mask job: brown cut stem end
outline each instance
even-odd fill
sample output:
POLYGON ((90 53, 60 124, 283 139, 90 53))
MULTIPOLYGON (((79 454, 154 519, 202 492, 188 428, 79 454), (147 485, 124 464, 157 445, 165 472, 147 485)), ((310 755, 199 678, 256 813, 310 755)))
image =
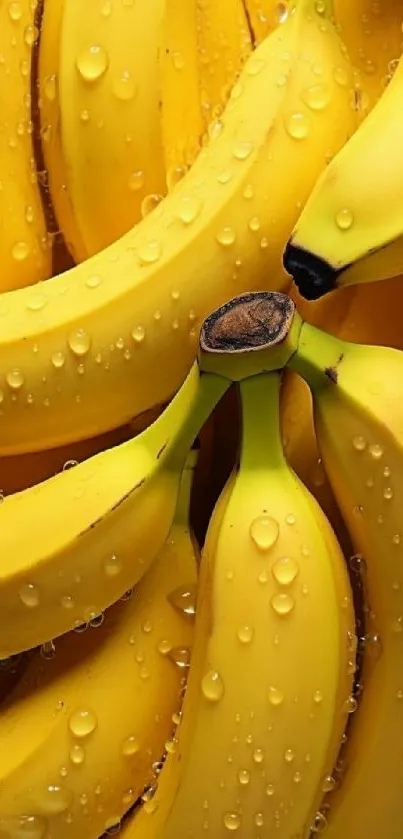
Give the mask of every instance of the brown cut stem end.
POLYGON ((290 331, 294 320, 296 309, 294 302, 286 295, 278 292, 253 292, 244 294, 234 298, 213 312, 203 323, 200 334, 200 348, 201 352, 214 355, 224 353, 228 355, 268 349, 283 343, 286 339, 290 331))

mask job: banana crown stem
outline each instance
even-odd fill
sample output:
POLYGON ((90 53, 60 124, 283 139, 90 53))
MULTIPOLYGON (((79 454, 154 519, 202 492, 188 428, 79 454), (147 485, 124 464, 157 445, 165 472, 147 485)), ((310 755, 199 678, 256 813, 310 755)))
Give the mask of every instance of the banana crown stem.
POLYGON ((241 469, 250 470, 278 469, 283 468, 285 462, 281 438, 279 402, 281 377, 277 371, 254 376, 241 382, 239 387, 240 392, 242 415, 242 430, 241 469))
POLYGON ((306 381, 314 393, 328 386, 337 384, 340 365, 348 349, 347 343, 307 323, 303 323, 301 331, 297 350, 290 359, 287 366, 292 369, 306 381))

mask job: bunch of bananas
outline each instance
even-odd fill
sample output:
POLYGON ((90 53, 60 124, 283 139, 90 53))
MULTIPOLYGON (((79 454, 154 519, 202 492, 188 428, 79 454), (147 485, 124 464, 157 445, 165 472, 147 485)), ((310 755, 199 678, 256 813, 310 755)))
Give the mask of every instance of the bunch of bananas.
POLYGON ((0 839, 168 839, 311 839, 322 832, 330 839, 403 839, 402 691, 400 660, 403 631, 403 524, 399 494, 403 486, 403 336, 400 317, 403 306, 403 154, 398 143, 403 9, 397 0, 95 0, 3 0, 0 4, 0 76, 3 80, 0 158, 0 839))

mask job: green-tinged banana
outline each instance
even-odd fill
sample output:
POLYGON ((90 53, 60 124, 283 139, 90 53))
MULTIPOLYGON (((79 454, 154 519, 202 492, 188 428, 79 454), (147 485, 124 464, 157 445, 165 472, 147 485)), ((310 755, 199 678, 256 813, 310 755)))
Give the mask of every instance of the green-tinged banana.
POLYGON ((401 197, 403 186, 403 151, 399 143, 403 119, 400 104, 403 87, 403 62, 400 62, 391 81, 377 104, 356 132, 321 175, 301 215, 285 252, 284 265, 293 277, 302 295, 310 299, 318 298, 336 287, 383 280, 403 273, 403 218, 401 210, 401 197))
MULTIPOLYGON (((295 13, 258 48, 245 65, 235 96, 231 98, 208 144, 171 194, 131 232, 97 256, 43 285, 39 291, 21 290, 0 298, 0 454, 46 448, 97 434, 130 421, 131 417, 169 398, 185 377, 197 352, 198 325, 209 312, 235 294, 256 287, 284 288, 289 283, 281 265, 284 245, 320 171, 353 130, 355 116, 350 104, 349 68, 338 38, 326 15, 317 13, 314 0, 299 0, 295 13), (323 70, 320 83, 316 71, 319 64, 323 70), (343 85, 336 72, 342 69, 343 85)), ((330 17, 331 2, 325 6, 330 17)))
MULTIPOLYGON (((164 192, 165 180, 159 104, 158 54, 159 31, 164 10, 164 0, 149 0, 145 3, 88 3, 84 15, 81 0, 64 0, 61 12, 59 31, 58 63, 54 71, 56 91, 51 87, 51 95, 57 97, 57 128, 47 160, 51 185, 54 176, 56 189, 52 193, 57 219, 76 261, 81 261, 113 242, 141 219, 142 210, 155 205, 148 196, 164 192), (70 205, 64 230, 64 209, 67 201, 70 205)), ((55 50, 52 32, 49 28, 41 50, 55 50)), ((47 83, 46 78, 41 80, 45 95, 47 83)), ((47 113, 43 110, 43 118, 47 124, 47 113)), ((55 115, 55 102, 51 112, 55 115)))
MULTIPOLYGON (((200 94, 206 129, 219 118, 241 70, 252 50, 252 41, 247 17, 242 0, 197 0, 198 14, 198 59, 200 79, 200 94)), ((216 125, 211 130, 218 130, 216 125)))
POLYGON ((309 384, 313 392, 316 432, 327 472, 356 550, 356 564, 362 575, 366 605, 366 618, 361 698, 356 716, 352 721, 344 754, 345 775, 330 801, 327 835, 330 839, 352 839, 358 835, 371 839, 386 835, 390 839, 399 839, 403 831, 403 810, 401 804, 401 780, 403 765, 400 743, 403 735, 401 709, 403 682, 401 670, 403 614, 403 578, 401 564, 403 545, 401 503, 403 488, 403 418, 401 384, 403 373, 403 354, 397 350, 353 344, 332 337, 305 323, 300 334, 298 349, 289 363, 309 384))
POLYGON ((309 837, 311 826, 319 825, 323 792, 329 785, 351 703, 351 689, 355 641, 351 594, 344 560, 333 533, 321 509, 285 463, 279 429, 279 375, 262 374, 243 381, 240 386, 242 405, 242 441, 239 468, 234 472, 214 514, 203 553, 198 593, 195 635, 188 686, 174 748, 162 770, 154 796, 121 833, 124 839, 197 839, 208 836, 223 839, 233 830, 240 839, 255 839, 264 835, 288 839, 292 836, 309 837))
POLYGON ((285 22, 288 16, 289 10, 293 8, 290 0, 243 0, 250 22, 256 45, 259 43, 267 36, 280 24, 285 22))
POLYGON ((389 0, 385 3, 378 0, 357 0, 353 4, 347 0, 334 0, 335 19, 340 29, 341 36, 348 50, 349 55, 358 73, 356 97, 355 105, 364 118, 383 93, 393 74, 402 50, 402 30, 403 12, 400 0, 389 0))
POLYGON ((195 549, 189 530, 188 513, 194 458, 193 452, 184 471, 177 510, 170 536, 150 570, 128 600, 114 606, 107 612, 102 626, 88 629, 84 634, 69 633, 52 646, 36 652, 20 682, 0 711, 0 737, 2 745, 0 760, 0 839, 19 839, 31 821, 38 829, 37 835, 49 839, 97 839, 103 831, 118 825, 121 818, 147 788, 153 784, 173 728, 172 718, 180 709, 180 694, 193 636, 193 620, 197 571, 195 549), (52 661, 43 659, 53 652, 52 661))
POLYGON ((204 126, 199 87, 197 24, 198 0, 188 0, 184 3, 180 0, 164 0, 164 9, 158 55, 160 78, 160 114, 167 187, 171 190, 184 175, 193 162, 200 149, 204 126))
POLYGON ((0 4, 0 76, 1 90, 0 171, 1 212, 0 217, 0 257, 1 271, 0 288, 2 292, 33 284, 50 276, 51 272, 51 252, 37 179, 32 136, 33 130, 31 107, 31 77, 32 57, 38 37, 36 22, 37 0, 18 0, 18 2, 4 2, 0 4))
POLYGON ((0 658, 43 643, 96 616, 120 597, 142 577, 167 537, 174 513, 182 468, 188 451, 201 426, 229 385, 226 380, 213 375, 199 377, 196 362, 181 390, 157 421, 133 440, 99 454, 45 482, 5 499, 0 506, 0 609, 2 616, 0 631, 0 658))

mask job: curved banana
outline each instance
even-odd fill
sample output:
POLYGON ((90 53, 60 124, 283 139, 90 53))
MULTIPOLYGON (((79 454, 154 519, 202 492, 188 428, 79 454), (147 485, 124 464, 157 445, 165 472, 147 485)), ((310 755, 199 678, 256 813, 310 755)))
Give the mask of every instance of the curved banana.
POLYGON ((227 388, 228 380, 211 375, 199 377, 196 363, 179 393, 157 421, 133 440, 101 453, 31 489, 5 498, 0 507, 0 609, 2 616, 0 631, 0 659, 45 642, 89 620, 117 600, 142 577, 164 542, 170 529, 175 508, 181 472, 186 455, 201 426, 227 388))
POLYGON ((194 642, 189 679, 175 749, 162 770, 151 806, 134 816, 123 834, 124 839, 166 839, 211 836, 224 839, 232 829, 240 838, 255 839, 264 833, 284 839, 294 836, 308 837, 335 762, 347 719, 352 678, 348 646, 354 646, 354 624, 350 588, 342 554, 320 508, 285 463, 279 434, 279 376, 273 374, 252 377, 241 383, 243 434, 239 469, 234 473, 214 514, 202 558, 194 642))
POLYGON ((188 0, 184 3, 180 0, 164 0, 164 10, 158 54, 160 77, 160 114, 167 188, 172 189, 193 163, 200 149, 204 126, 199 90, 199 75, 197 55, 197 28, 198 0, 188 0))
POLYGON ((371 839, 387 836, 391 839, 400 839, 403 831, 403 810, 401 804, 402 741, 403 725, 400 705, 403 695, 403 681, 401 671, 402 648, 403 578, 401 561, 403 546, 401 506, 403 487, 403 417, 401 384, 403 375, 403 353, 392 349, 354 344, 339 340, 305 323, 300 333, 299 344, 288 365, 307 381, 313 392, 316 431, 325 466, 335 495, 349 529, 356 553, 356 561, 362 575, 366 608, 362 689, 358 711, 351 724, 344 752, 345 774, 329 801, 327 837, 331 839, 353 839, 359 835, 371 839))
POLYGON ((206 130, 213 134, 220 130, 217 122, 236 82, 237 78, 252 50, 251 35, 246 14, 242 0, 198 0, 198 46, 197 51, 200 80, 200 95, 206 130))
POLYGON ((0 257, 1 271, 0 288, 2 292, 33 284, 51 276, 51 252, 37 179, 32 135, 33 127, 31 108, 31 83, 32 57, 39 33, 36 24, 36 3, 31 0, 0 3, 0 74, 2 90, 0 144, 0 186, 1 204, 0 227, 0 257))
POLYGON ((25 820, 36 820, 46 835, 67 839, 73 834, 76 839, 95 839, 118 822, 147 786, 155 782, 156 769, 172 732, 172 716, 178 712, 184 671, 175 662, 183 664, 193 638, 193 622, 189 619, 195 595, 196 571, 195 553, 187 518, 194 458, 193 453, 184 472, 177 511, 169 538, 151 568, 128 602, 117 604, 107 613, 102 626, 88 630, 84 635, 72 633, 56 642, 54 659, 47 661, 36 651, 26 672, 0 712, 0 737, 2 745, 0 760, 0 834, 3 839, 18 839, 25 820))
POLYGON ((7 309, 8 317, 0 320, 0 454, 39 449, 98 434, 129 421, 131 417, 169 398, 184 378, 197 352, 198 323, 216 306, 238 291, 267 286, 282 288, 288 282, 281 265, 283 246, 317 175, 350 134, 355 117, 350 105, 350 89, 334 80, 334 66, 343 68, 344 78, 349 79, 349 68, 331 23, 315 11, 315 0, 299 0, 295 13, 258 48, 247 63, 240 78, 242 94, 231 99, 220 121, 220 130, 199 155, 189 172, 157 209, 117 243, 81 265, 43 285, 39 299, 26 290, 0 298, 0 312, 7 309), (318 63, 324 70, 320 83, 314 71, 318 63))
POLYGON ((402 9, 399 0, 391 0, 384 2, 369 0, 357 0, 353 4, 347 0, 334 0, 335 19, 340 29, 341 36, 347 48, 351 60, 359 75, 354 105, 364 118, 382 95, 396 68, 402 49, 402 9))
POLYGON ((256 44, 260 43, 265 38, 280 24, 285 22, 292 7, 290 0, 243 0, 250 23, 256 44))
POLYGON ((302 295, 310 299, 318 298, 336 287, 387 279, 403 273, 403 219, 401 211, 401 197, 403 186, 403 151, 398 141, 403 127, 403 118, 400 106, 403 88, 403 63, 402 60, 382 97, 354 135, 332 161, 319 179, 301 215, 285 252, 284 265, 293 277, 302 295))
MULTIPOLYGON (((164 0, 149 0, 145 3, 89 3, 84 14, 81 0, 64 0, 60 18, 57 82, 58 131, 53 152, 47 160, 52 185, 52 167, 56 167, 55 179, 63 184, 63 190, 57 189, 53 197, 56 216, 64 233, 65 189, 74 220, 73 228, 71 213, 67 215, 66 240, 76 261, 80 261, 98 252, 124 234, 141 218, 142 201, 151 194, 164 192, 165 178, 159 106, 158 47, 159 31, 164 10, 164 0)), ((51 30, 41 49, 54 49, 51 30)))

